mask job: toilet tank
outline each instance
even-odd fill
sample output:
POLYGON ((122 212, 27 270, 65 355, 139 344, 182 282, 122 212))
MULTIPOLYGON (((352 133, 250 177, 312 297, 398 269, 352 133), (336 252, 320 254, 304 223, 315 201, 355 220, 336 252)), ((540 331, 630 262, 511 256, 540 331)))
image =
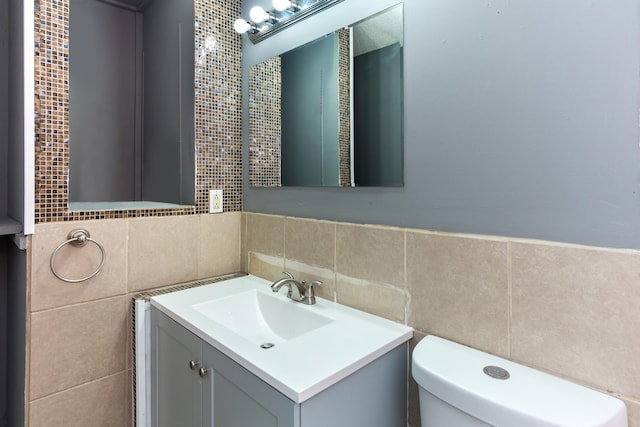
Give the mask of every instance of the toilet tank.
POLYGON ((622 401, 613 397, 556 377, 474 349, 433 336, 427 336, 419 342, 413 352, 412 361, 413 376, 420 388, 422 426, 435 427, 464 426, 527 427, 627 427, 626 407, 622 401), (433 420, 431 425, 424 420, 433 420))

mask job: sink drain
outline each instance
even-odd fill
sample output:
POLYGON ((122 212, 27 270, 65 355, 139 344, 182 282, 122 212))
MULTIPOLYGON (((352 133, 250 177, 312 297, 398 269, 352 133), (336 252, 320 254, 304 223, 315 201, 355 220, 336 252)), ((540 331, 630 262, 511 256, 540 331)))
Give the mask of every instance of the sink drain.
POLYGON ((275 346, 275 344, 271 343, 265 343, 260 345, 260 347, 263 349, 269 349, 275 346))
POLYGON ((483 368, 484 373, 493 378, 502 380, 506 380, 510 378, 510 375, 508 371, 503 368, 496 366, 487 366, 483 368))

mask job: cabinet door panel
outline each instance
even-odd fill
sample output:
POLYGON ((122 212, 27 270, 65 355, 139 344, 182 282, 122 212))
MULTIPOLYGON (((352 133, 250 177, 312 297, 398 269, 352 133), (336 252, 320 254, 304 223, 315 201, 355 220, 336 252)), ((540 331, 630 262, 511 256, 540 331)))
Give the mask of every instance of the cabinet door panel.
POLYGON ((202 382, 199 377, 196 370, 190 370, 189 361, 200 361, 202 344, 197 337, 162 314, 152 311, 152 316, 156 315, 152 323, 152 343, 153 347, 152 356, 152 385, 153 389, 152 410, 152 425, 159 427, 175 427, 202 426, 202 382))
POLYGON ((203 344, 203 358, 213 369, 210 373, 212 377, 211 390, 213 403, 210 414, 204 414, 205 421, 211 416, 212 424, 204 424, 219 427, 294 427, 299 426, 299 406, 292 401, 226 356, 209 345, 203 344))
POLYGON ((213 406, 214 426, 243 427, 255 426, 266 427, 279 427, 278 417, 272 413, 269 409, 264 407, 261 402, 245 392, 234 384, 230 382, 223 376, 216 373, 214 379, 214 402, 213 406))
POLYGON ((302 403, 301 412, 301 424, 305 427, 351 427, 355 426, 378 427, 407 427, 407 372, 408 351, 407 344, 402 344, 342 380, 302 403))

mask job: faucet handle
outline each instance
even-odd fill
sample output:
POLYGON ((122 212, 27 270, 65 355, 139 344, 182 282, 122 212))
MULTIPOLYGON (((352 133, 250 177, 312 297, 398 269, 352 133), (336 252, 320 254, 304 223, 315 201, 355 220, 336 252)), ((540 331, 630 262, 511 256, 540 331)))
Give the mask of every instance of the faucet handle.
POLYGON ((293 273, 292 275, 291 273, 287 271, 283 271, 282 273, 286 276, 291 279, 294 279, 293 273))
POLYGON ((319 286, 323 285, 323 282, 318 280, 314 280, 306 284, 306 289, 311 290, 313 289, 313 286, 319 286))
POLYGON ((305 288, 305 292, 301 302, 308 305, 312 305, 316 303, 315 293, 314 290, 314 286, 321 286, 324 282, 317 280, 315 280, 308 283, 304 283, 305 288))

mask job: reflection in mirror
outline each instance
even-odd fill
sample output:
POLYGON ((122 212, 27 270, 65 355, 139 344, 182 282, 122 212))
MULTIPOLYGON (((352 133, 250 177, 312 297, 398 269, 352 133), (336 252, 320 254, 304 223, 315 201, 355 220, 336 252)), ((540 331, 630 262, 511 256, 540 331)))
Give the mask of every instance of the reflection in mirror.
POLYGON ((86 206, 103 206, 86 203, 103 202, 152 201, 180 205, 193 205, 195 194, 194 112, 194 0, 74 0, 70 2, 69 90, 70 154, 69 198, 71 210, 92 210, 86 206))
POLYGON ((249 184, 255 187, 299 186, 403 186, 402 71, 403 27, 402 3, 385 11, 251 67, 249 73, 249 184))

